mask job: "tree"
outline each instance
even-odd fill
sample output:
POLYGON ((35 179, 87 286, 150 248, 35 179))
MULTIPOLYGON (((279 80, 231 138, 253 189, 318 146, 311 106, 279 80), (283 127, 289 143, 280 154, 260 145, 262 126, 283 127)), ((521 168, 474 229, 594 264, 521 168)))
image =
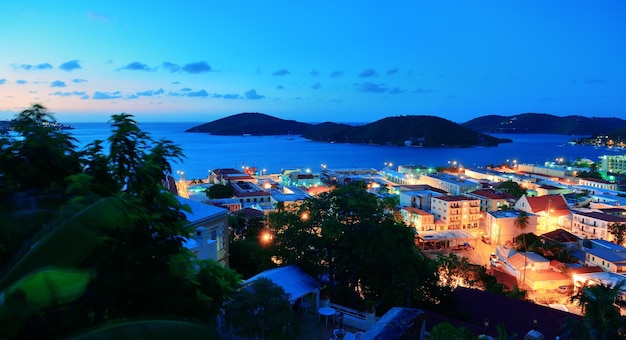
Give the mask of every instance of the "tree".
POLYGON ((231 184, 226 185, 220 184, 215 184, 211 186, 206 190, 206 196, 211 199, 229 198, 233 197, 234 193, 234 189, 231 184))
POLYGON ((456 327, 451 324, 447 322, 440 322, 433 326, 426 338, 428 340, 447 340, 451 339, 460 340, 472 340, 476 339, 476 335, 465 327, 456 327))
POLYGON ((523 211, 520 211, 518 215, 515 219, 514 222, 514 226, 520 229, 521 234, 523 239, 524 251, 527 251, 527 248, 525 235, 524 231, 525 231, 529 224, 529 217, 527 213, 523 211))
POLYGON ((626 318, 620 314, 620 308, 623 308, 626 304, 621 298, 622 293, 622 289, 626 283, 624 280, 613 285, 601 283, 595 284, 587 284, 575 295, 571 299, 572 302, 576 302, 581 308, 583 312, 583 322, 572 326, 568 330, 567 334, 576 338, 591 339, 616 339, 626 337, 626 318))
POLYGON ((614 238, 615 243, 619 245, 623 245, 625 240, 626 240, 626 223, 612 222, 614 223, 609 224, 608 227, 608 231, 614 238))
MULTIPOLYGON (((182 246, 182 242, 192 231, 182 213, 183 205, 162 185, 162 180, 172 172, 169 163, 183 157, 181 149, 166 140, 155 141, 139 129, 131 115, 113 115, 112 124, 115 130, 109 140, 112 148, 105 154, 101 141, 96 141, 78 152, 70 136, 39 123, 46 117, 44 107, 36 106, 18 116, 17 125, 24 138, 4 143, 0 151, 0 181, 5 181, 0 198, 0 234, 2 242, 10 241, 0 246, 0 291, 5 292, 5 301, 0 303, 0 337, 59 338, 106 324, 112 326, 119 320, 149 316, 154 322, 151 327, 167 326, 157 320, 184 317, 186 321, 208 324, 217 314, 222 301, 232 292, 239 278, 234 272, 211 262, 200 261, 182 246), (26 167, 36 165, 39 173, 29 172, 26 167), (15 171, 13 167, 27 169, 23 172, 15 171)), ((120 325, 119 329, 131 330, 136 326, 120 325)))
POLYGON ((292 307, 289 300, 290 296, 285 292, 283 288, 273 283, 270 279, 260 278, 243 287, 229 300, 224 305, 226 321, 237 335, 262 339, 292 339, 298 335, 297 321, 294 316, 292 307))
POLYGON ((519 184, 513 181, 509 180, 509 181, 502 182, 497 188, 499 190, 510 194, 518 198, 527 194, 526 189, 522 188, 519 184))

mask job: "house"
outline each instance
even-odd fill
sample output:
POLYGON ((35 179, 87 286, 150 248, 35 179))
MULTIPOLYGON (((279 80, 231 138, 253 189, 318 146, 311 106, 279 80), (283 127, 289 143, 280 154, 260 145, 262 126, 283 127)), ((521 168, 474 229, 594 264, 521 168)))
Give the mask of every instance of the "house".
POLYGON ((508 205, 507 199, 502 195, 498 193, 491 189, 481 189, 463 194, 466 196, 479 199, 481 203, 481 211, 486 212, 497 211, 508 205))
POLYGON ((535 253, 531 252, 516 252, 509 257, 502 259, 503 269, 511 275, 517 278, 517 281, 526 282, 526 275, 529 271, 536 270, 550 270, 550 261, 535 253))
POLYGON ((626 224, 626 217, 617 216, 595 211, 573 211, 572 220, 572 233, 582 238, 599 239, 610 241, 614 241, 614 237, 610 234, 608 229, 609 225, 616 223, 621 224, 626 224))
POLYGON ((626 273, 626 248, 616 244, 600 239, 591 240, 590 247, 585 247, 584 249, 586 253, 585 258, 585 266, 599 266, 604 271, 621 274, 626 273))
POLYGON ((537 232, 542 233, 546 233, 561 227, 561 228, 570 229, 571 212, 564 197, 559 194, 557 195, 549 195, 534 197, 522 196, 515 204, 515 209, 527 212, 528 213, 538 215, 538 219, 537 232))
POLYGON ((490 243, 495 245, 506 244, 514 244, 514 238, 523 233, 536 233, 537 229, 537 215, 527 213, 528 219, 528 224, 523 232, 516 225, 516 221, 522 212, 515 210, 503 210, 501 211, 494 211, 486 213, 485 218, 485 236, 489 239, 490 243))
POLYGON ((420 209, 411 207, 403 207, 400 212, 406 225, 414 228, 418 231, 436 230, 435 225, 435 219, 434 215, 430 213, 420 209))
POLYGON ((444 223, 447 229, 474 229, 478 228, 481 217, 480 204, 480 199, 470 198, 466 196, 436 196, 431 198, 431 212, 435 217, 435 219, 444 223))
POLYGON ((225 209, 176 196, 181 204, 189 206, 192 212, 181 211, 185 216, 190 226, 194 227, 194 234, 185 240, 184 246, 192 251, 200 259, 211 259, 216 261, 225 266, 228 266, 228 221, 229 211, 225 209))
POLYGON ((581 239, 575 235, 561 228, 543 234, 538 237, 545 243, 557 244, 571 250, 576 250, 581 248, 581 239))
POLYGON ((401 186, 400 189, 399 196, 400 206, 403 206, 417 208, 426 211, 431 211, 431 201, 432 197, 448 195, 444 190, 433 188, 427 185, 412 185, 410 186, 401 186))
POLYGON ((572 279, 560 272, 550 269, 546 270, 527 270, 524 283, 532 290, 536 292, 552 292, 559 291, 560 287, 566 286, 569 287, 572 285, 572 279))

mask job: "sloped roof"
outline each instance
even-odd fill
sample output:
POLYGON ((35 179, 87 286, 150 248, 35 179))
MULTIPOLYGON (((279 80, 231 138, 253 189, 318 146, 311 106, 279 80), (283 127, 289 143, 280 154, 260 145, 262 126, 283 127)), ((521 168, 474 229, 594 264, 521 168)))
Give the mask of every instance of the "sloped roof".
POLYGON ((286 293, 290 294, 290 301, 292 304, 297 300, 321 287, 320 283, 312 277, 303 271, 298 267, 294 265, 289 265, 264 271, 244 281, 244 285, 247 285, 262 277, 270 280, 277 285, 283 288, 286 293))
POLYGON ((549 209, 551 210, 550 214, 553 216, 557 216, 568 215, 571 213, 567 204, 563 196, 559 195, 543 195, 545 196, 527 197, 527 200, 534 214, 535 213, 545 211, 549 209))
POLYGON ((544 239, 560 243, 565 243, 578 242, 581 240, 577 236, 563 229, 559 229, 561 228, 543 234, 539 237, 544 239))

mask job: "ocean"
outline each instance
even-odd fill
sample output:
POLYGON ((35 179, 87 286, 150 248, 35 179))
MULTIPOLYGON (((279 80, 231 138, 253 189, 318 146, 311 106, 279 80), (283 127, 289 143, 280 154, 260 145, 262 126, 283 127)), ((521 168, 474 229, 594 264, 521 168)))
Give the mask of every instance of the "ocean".
MULTIPOLYGON (((172 163, 174 174, 180 171, 185 173, 185 179, 206 178, 210 170, 218 168, 230 168, 257 167, 260 172, 275 173, 289 169, 310 169, 317 172, 324 166, 330 169, 371 168, 380 169, 391 163, 394 168, 398 165, 420 165, 429 167, 446 166, 455 162, 466 167, 475 168, 512 162, 540 164, 562 158, 566 161, 584 157, 598 162, 598 157, 607 154, 617 154, 604 148, 567 144, 574 136, 541 134, 491 134, 497 137, 513 139, 513 143, 505 143, 497 147, 453 148, 423 148, 314 142, 298 136, 215 136, 208 134, 183 132, 189 128, 203 123, 177 122, 175 123, 139 123, 139 128, 157 140, 163 138, 170 140, 182 148, 186 158, 180 163, 172 163)), ((105 140, 110 136, 112 129, 108 123, 70 123, 76 128, 68 132, 78 140, 80 148, 97 139, 105 140)))

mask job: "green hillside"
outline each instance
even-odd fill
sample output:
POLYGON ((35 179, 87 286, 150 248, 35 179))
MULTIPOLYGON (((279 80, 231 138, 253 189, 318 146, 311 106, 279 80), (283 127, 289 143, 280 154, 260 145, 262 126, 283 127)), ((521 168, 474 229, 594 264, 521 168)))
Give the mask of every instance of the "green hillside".
POLYGON ((311 124, 297 122, 293 120, 286 120, 259 113, 240 113, 197 126, 190 128, 185 132, 196 132, 209 133, 215 135, 242 135, 246 134, 255 135, 286 135, 290 134, 297 135, 301 135, 311 128, 311 124))
POLYGON ((618 118, 606 118, 575 116, 577 115, 561 117, 549 114, 537 113, 526 113, 510 116, 490 115, 479 117, 462 124, 463 126, 476 131, 486 133, 536 133, 555 134, 576 135, 580 136, 585 135, 592 136, 600 134, 607 134, 617 129, 626 127, 626 120, 618 118))

